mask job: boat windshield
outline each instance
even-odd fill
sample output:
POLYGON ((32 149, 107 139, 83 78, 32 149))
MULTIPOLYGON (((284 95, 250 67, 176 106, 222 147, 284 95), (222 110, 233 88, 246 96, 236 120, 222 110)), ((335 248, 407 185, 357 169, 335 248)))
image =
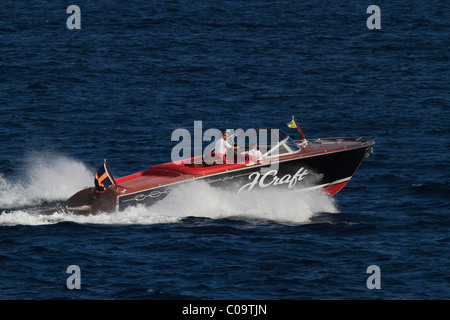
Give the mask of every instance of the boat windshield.
POLYGON ((282 130, 276 129, 248 129, 247 131, 239 130, 229 137, 227 140, 235 145, 240 147, 241 152, 253 154, 251 152, 257 153, 257 158, 260 159, 273 157, 281 155, 296 153, 301 151, 301 148, 291 139, 287 133, 282 130))

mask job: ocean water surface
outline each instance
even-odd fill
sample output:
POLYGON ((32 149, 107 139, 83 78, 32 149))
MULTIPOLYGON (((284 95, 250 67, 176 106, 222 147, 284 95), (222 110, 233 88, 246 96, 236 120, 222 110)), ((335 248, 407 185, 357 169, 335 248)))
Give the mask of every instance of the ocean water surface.
POLYGON ((93 1, 81 0, 71 3, 36 1, 29 3, 6 0, 0 6, 0 266, 0 300, 69 299, 229 300, 416 299, 450 299, 450 224, 450 138, 449 11, 443 1, 350 2, 308 1, 93 1), (366 159, 344 189, 332 198, 321 194, 255 193, 243 197, 227 191, 219 191, 199 183, 175 192, 153 207, 133 207, 122 212, 85 217, 51 211, 77 191, 93 184, 93 175, 106 157, 115 177, 121 177, 170 160, 172 131, 180 127, 193 131, 194 121, 202 121, 204 128, 283 128, 299 140, 299 134, 285 126, 294 114, 307 138, 343 136, 377 136, 374 156, 366 159), (381 30, 369 30, 366 25, 368 6, 374 4, 381 8, 381 30), (72 3, 81 9, 81 29, 68 30, 66 8, 72 3), (73 264, 81 268, 81 288, 69 290, 67 268, 73 264), (367 268, 374 265, 379 267, 381 288, 369 289, 367 268))

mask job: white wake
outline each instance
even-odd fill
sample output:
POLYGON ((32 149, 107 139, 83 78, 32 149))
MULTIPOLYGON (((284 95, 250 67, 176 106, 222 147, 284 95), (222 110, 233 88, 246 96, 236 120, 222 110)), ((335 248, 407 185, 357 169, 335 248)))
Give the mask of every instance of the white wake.
POLYGON ((65 156, 52 153, 30 155, 25 161, 22 177, 14 180, 5 178, 0 172, 0 208, 4 209, 38 205, 44 201, 53 201, 66 199, 76 192, 83 188, 94 184, 93 172, 83 163, 65 156))
POLYGON ((246 192, 240 194, 215 188, 203 182, 194 182, 182 188, 173 191, 167 197, 150 207, 138 206, 129 208, 121 212, 105 213, 87 216, 80 216, 64 213, 43 214, 24 210, 0 213, 0 225, 14 225, 18 224, 35 225, 53 224, 67 221, 84 224, 133 225, 146 225, 160 223, 173 223, 178 222, 187 217, 204 217, 214 219, 224 218, 265 221, 274 221, 282 223, 296 224, 307 223, 317 213, 337 213, 338 211, 333 198, 321 193, 309 193, 266 190, 246 192))

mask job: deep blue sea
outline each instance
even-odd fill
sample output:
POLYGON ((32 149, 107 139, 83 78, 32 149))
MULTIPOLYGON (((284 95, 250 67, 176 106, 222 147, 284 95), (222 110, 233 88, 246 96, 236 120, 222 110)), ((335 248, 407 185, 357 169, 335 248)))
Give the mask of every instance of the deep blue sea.
POLYGON ((450 71, 450 11, 445 1, 286 1, 181 1, 108 0, 32 1, 2 0, 0 10, 0 300, 96 299, 117 300, 377 300, 450 299, 450 71), (285 127, 294 114, 307 138, 346 136, 377 136, 373 157, 366 159, 346 187, 333 198, 320 195, 259 194, 246 198, 200 185, 172 194, 153 208, 135 207, 122 212, 88 217, 50 212, 78 190, 93 185, 93 175, 106 158, 115 178, 144 170, 150 165, 170 161, 172 132, 179 127, 192 131, 195 121, 202 121, 203 128, 282 128, 299 140, 297 131, 285 127), (381 29, 369 29, 366 24, 369 5, 379 5, 381 29), (71 14, 65 11, 70 4, 80 7, 81 29, 69 29, 66 23, 71 14), (68 289, 68 268, 73 265, 79 266, 80 289, 68 289), (379 288, 368 289, 369 267, 377 265, 379 288))

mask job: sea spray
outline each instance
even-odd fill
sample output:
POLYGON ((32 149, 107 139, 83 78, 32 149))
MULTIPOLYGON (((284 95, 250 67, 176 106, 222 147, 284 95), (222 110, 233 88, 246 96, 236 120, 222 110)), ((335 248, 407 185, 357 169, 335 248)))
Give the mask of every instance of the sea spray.
POLYGON ((163 201, 157 203, 153 206, 153 210, 162 214, 167 214, 180 217, 190 216, 214 218, 231 218, 250 219, 271 220, 280 222, 297 223, 301 223, 308 222, 314 214, 323 212, 334 213, 338 212, 335 204, 334 199, 323 193, 318 192, 310 193, 298 191, 275 189, 255 190, 248 192, 237 193, 230 190, 225 190, 213 187, 204 182, 196 181, 170 193, 163 201))
POLYGON ((79 190, 87 186, 93 185, 93 173, 83 163, 65 156, 52 153, 45 153, 43 154, 34 154, 30 156, 25 160, 25 164, 23 177, 14 180, 8 179, 0 173, 0 208, 4 209, 9 208, 20 208, 26 206, 35 205, 45 201, 63 200, 66 199, 79 190))
POLYGON ((273 221, 285 224, 298 224, 309 223, 314 214, 321 213, 338 213, 334 199, 320 192, 308 193, 299 191, 277 190, 254 190, 250 192, 242 192, 238 194, 233 191, 216 188, 204 182, 195 181, 175 190, 162 200, 149 207, 140 205, 128 208, 123 211, 84 216, 67 213, 55 212, 51 214, 44 214, 36 212, 20 210, 0 213, 0 225, 24 224, 29 225, 52 224, 63 222, 73 222, 83 224, 128 225, 148 225, 162 223, 177 223, 188 217, 201 217, 213 219, 220 219, 224 218, 245 220, 250 222, 261 221, 273 221))

